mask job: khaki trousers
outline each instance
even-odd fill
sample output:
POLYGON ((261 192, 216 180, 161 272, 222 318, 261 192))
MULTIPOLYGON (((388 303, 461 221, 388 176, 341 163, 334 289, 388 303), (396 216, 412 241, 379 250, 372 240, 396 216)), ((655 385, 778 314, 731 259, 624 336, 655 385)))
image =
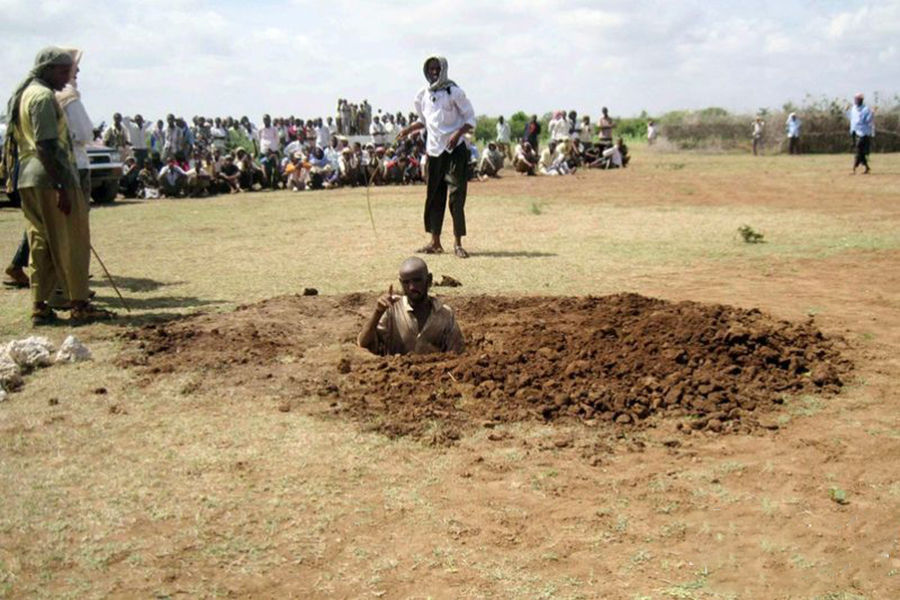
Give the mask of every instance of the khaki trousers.
POLYGON ((67 189, 72 208, 68 216, 57 208, 58 194, 53 188, 32 187, 19 189, 23 211, 27 221, 27 234, 30 247, 31 286, 33 302, 46 302, 57 287, 61 286, 67 298, 74 301, 87 301, 89 293, 88 281, 90 258, 90 238, 88 204, 81 190, 76 188, 67 189))

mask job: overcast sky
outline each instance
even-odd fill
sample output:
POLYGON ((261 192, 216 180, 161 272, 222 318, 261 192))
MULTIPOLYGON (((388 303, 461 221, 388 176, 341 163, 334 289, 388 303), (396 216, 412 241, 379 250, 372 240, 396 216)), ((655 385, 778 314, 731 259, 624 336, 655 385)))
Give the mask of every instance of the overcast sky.
POLYGON ((113 111, 159 118, 169 111, 182 115, 248 115, 256 122, 262 113, 308 117, 332 115, 338 96, 357 102, 366 97, 375 108, 409 111, 414 93, 424 83, 421 68, 424 57, 436 52, 448 58, 450 76, 467 92, 478 114, 510 114, 518 109, 541 114, 561 107, 596 116, 604 104, 619 116, 718 106, 746 112, 803 100, 806 95, 848 98, 858 91, 890 97, 900 91, 900 0, 862 1, 701 1, 495 0, 491 2, 432 0, 373 2, 342 0, 293 1, 201 0, 156 2, 0 0, 0 64, 0 89, 4 98, 28 71, 38 50, 50 44, 84 49, 80 85, 86 107, 95 121, 108 120, 113 111))

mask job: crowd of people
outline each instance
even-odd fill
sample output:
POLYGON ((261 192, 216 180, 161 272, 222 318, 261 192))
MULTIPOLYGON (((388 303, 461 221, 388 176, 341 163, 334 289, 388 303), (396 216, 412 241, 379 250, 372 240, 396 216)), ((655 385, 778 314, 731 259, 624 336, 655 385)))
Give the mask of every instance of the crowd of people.
MULTIPOLYGON (((104 144, 119 151, 124 160, 120 191, 126 197, 183 197, 277 189, 297 191, 353 186, 421 183, 425 180, 427 157, 424 133, 417 132, 399 141, 396 134, 418 119, 415 113, 375 113, 366 99, 358 105, 339 98, 335 117, 308 119, 264 115, 259 126, 244 118, 194 116, 189 122, 172 114, 151 124, 139 114, 132 117, 115 114, 110 125, 95 133, 104 144)), ((573 173, 578 167, 619 168, 628 164, 627 148, 622 141, 612 142, 613 123, 605 107, 596 128, 586 116, 579 121, 575 112, 557 111, 549 124, 550 142, 541 152, 538 147, 541 130, 536 114, 515 139, 502 115, 498 120, 496 139, 479 149, 470 133, 466 138, 470 152, 469 179, 496 177, 505 166, 530 175, 561 175, 573 173)))

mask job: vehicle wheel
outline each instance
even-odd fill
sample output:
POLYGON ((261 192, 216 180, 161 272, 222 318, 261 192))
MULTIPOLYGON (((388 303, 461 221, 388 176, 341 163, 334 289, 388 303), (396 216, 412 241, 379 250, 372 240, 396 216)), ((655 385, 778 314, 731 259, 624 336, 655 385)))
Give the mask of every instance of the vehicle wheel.
POLYGON ((94 202, 100 204, 112 203, 116 198, 118 194, 118 182, 112 181, 105 181, 102 185, 92 190, 91 195, 94 202))

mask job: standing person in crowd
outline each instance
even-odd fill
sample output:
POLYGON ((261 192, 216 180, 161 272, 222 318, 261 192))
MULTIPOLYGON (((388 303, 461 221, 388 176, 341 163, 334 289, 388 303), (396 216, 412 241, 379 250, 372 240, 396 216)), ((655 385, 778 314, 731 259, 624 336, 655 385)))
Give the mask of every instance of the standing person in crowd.
POLYGON ((800 128, 801 124, 795 113, 791 111, 786 122, 786 131, 789 144, 789 154, 799 154, 799 142, 800 128))
POLYGON ((511 133, 509 124, 504 119, 503 115, 500 115, 496 125, 496 141, 499 149, 508 159, 512 159, 511 146, 511 133))
POLYGON ((20 194, 24 214, 28 223, 33 308, 31 318, 34 325, 50 324, 57 318, 47 301, 60 284, 71 305, 71 320, 81 322, 113 318, 113 313, 94 307, 89 301, 88 277, 90 258, 90 235, 87 199, 82 192, 72 150, 67 120, 54 95, 54 91, 61 91, 70 80, 76 63, 72 51, 50 46, 38 53, 33 67, 26 78, 16 89, 8 103, 9 134, 5 143, 3 170, 12 177, 18 161, 18 178, 13 184, 20 194))
POLYGON ((331 139, 331 131, 328 126, 324 124, 321 118, 317 118, 314 123, 315 143, 316 147, 323 149, 323 150, 328 147, 331 139))
POLYGON ((123 124, 123 119, 121 114, 117 112, 113 116, 113 124, 107 128, 103 135, 102 141, 107 146, 115 149, 119 151, 123 159, 128 156, 128 148, 130 145, 129 136, 123 124))
POLYGON ((166 118, 166 125, 163 136, 163 147, 161 157, 164 161, 168 161, 170 158, 174 158, 181 148, 183 141, 183 131, 177 124, 174 114, 168 114, 166 118))
POLYGON ((370 125, 369 132, 373 144, 377 147, 384 146, 386 137, 384 126, 382 124, 378 115, 374 116, 372 124, 370 125))
POLYGON ((752 154, 755 156, 763 152, 764 141, 763 139, 765 123, 761 117, 757 115, 752 124, 752 154))
POLYGON ((454 82, 448 78, 446 58, 431 55, 425 62, 423 69, 427 84, 416 95, 414 105, 419 119, 399 132, 398 139, 402 139, 413 132, 425 129, 427 133, 427 186, 424 216, 425 231, 431 234, 431 241, 419 251, 430 254, 443 252, 440 238, 449 191, 449 205, 453 222, 455 242, 454 253, 461 258, 468 258, 469 254, 462 246, 462 237, 466 235, 465 206, 467 187, 467 166, 469 155, 464 136, 475 129, 475 111, 464 91, 454 82))
POLYGON ((150 133, 150 147, 151 155, 154 160, 160 160, 163 154, 165 146, 165 139, 166 129, 163 121, 161 119, 156 122, 155 126, 150 133))
POLYGON ((658 130, 655 123, 652 119, 648 121, 647 130, 647 140, 648 146, 654 145, 656 140, 658 136, 658 130))
POLYGON ((854 141, 855 151, 853 170, 854 175, 861 164, 864 168, 863 174, 868 174, 870 170, 867 158, 870 150, 871 140, 874 134, 874 115, 870 108, 864 104, 864 96, 861 92, 854 96, 854 103, 847 112, 850 123, 850 131, 854 141))
POLYGON ((581 125, 578 131, 578 138, 582 145, 586 147, 592 145, 593 133, 589 115, 585 115, 582 119, 581 125))
POLYGON ((608 108, 604 106, 601 110, 601 116, 598 122, 600 142, 601 147, 607 148, 613 145, 613 131, 615 124, 608 114, 608 108))
POLYGON ((258 130, 258 138, 259 158, 267 156, 271 151, 277 154, 280 152, 280 138, 278 128, 273 126, 271 116, 266 113, 263 117, 263 127, 258 130))
POLYGON ((529 143, 532 149, 536 152, 538 151, 539 135, 541 132, 541 128, 536 115, 532 115, 531 120, 526 125, 523 137, 523 139, 529 143))
POLYGON ((566 118, 564 111, 556 111, 548 124, 549 133, 552 141, 560 142, 569 138, 569 124, 566 118))
POLYGON ((148 130, 149 125, 144 120, 141 114, 137 114, 133 118, 126 116, 123 120, 128 135, 128 139, 136 164, 138 170, 142 169, 149 155, 148 146, 149 131, 148 130))

